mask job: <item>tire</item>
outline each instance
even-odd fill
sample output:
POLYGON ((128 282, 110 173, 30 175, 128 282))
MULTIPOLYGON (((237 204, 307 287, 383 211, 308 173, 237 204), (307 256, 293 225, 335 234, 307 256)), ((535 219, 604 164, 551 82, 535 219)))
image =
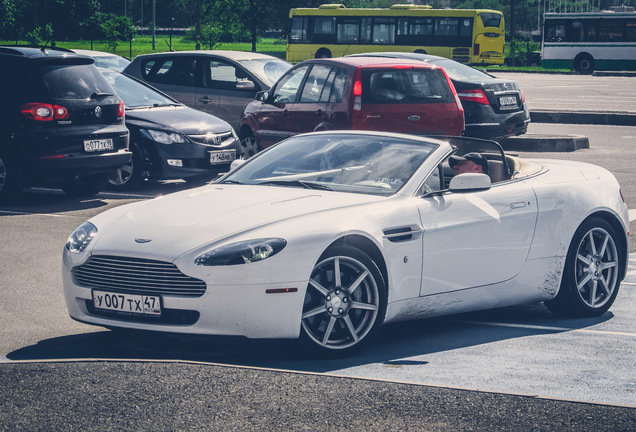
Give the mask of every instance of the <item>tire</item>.
POLYGON ((246 160, 255 155, 258 151, 258 143, 254 136, 250 133, 248 133, 240 139, 240 150, 239 159, 246 160))
POLYGON ((573 237, 566 259, 561 285, 557 296, 552 300, 545 302, 546 306, 554 313, 559 315, 579 317, 590 317, 599 316, 606 312, 612 305, 618 293, 620 284, 621 264, 624 259, 618 247, 618 237, 615 231, 608 222, 600 218, 595 217, 586 221, 578 228, 573 237))
POLYGON ((321 48, 316 52, 315 57, 317 59, 328 58, 332 58, 332 54, 330 50, 325 48, 321 48))
POLYGON ((131 149, 132 155, 129 163, 118 168, 109 179, 108 186, 110 189, 117 190, 129 190, 135 187, 141 181, 140 166, 138 152, 131 149))
POLYGON ((6 202, 15 196, 19 189, 18 176, 12 159, 8 156, 6 151, 0 149, 0 202, 6 202))
POLYGON ((358 349, 370 340, 377 331, 383 320, 386 309, 387 297, 385 283, 375 263, 364 252, 349 246, 337 246, 327 250, 319 260, 311 274, 304 301, 302 316, 301 340, 313 350, 321 354, 346 354, 358 349))
POLYGON ((99 176, 89 176, 65 183, 62 186, 62 190, 69 195, 77 197, 84 197, 93 196, 105 188, 108 183, 110 177, 101 175, 99 176))
POLYGON ((594 70, 595 66, 594 60, 591 55, 587 54, 581 54, 575 58, 574 63, 575 70, 582 74, 592 74, 594 70))

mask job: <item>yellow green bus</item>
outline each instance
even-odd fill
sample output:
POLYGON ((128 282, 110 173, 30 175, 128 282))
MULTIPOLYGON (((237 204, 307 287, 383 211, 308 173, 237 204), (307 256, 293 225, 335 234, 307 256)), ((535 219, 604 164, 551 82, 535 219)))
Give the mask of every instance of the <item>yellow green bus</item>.
POLYGON ((389 8, 347 8, 341 4, 324 4, 316 8, 297 8, 289 10, 292 26, 287 47, 287 60, 293 63, 313 58, 339 57, 344 55, 374 51, 395 51, 424 53, 446 57, 465 64, 503 64, 504 58, 505 30, 503 12, 492 10, 468 9, 433 9, 429 6, 405 4, 394 5, 389 8))

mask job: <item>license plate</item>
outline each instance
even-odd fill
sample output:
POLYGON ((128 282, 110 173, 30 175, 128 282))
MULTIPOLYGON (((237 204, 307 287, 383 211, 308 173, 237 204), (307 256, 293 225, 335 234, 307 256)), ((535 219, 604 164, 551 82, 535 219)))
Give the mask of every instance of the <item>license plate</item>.
POLYGON ((113 140, 109 138, 110 139, 106 139, 86 140, 84 142, 84 150, 87 152, 93 152, 100 151, 113 150, 114 148, 113 140))
POLYGON ((516 108, 517 106, 517 98, 514 96, 501 96, 503 97, 499 97, 499 101, 501 108, 505 109, 508 108, 516 108))
POLYGON ((161 316, 161 300, 160 296, 148 295, 139 295, 116 293, 92 290, 93 304, 96 309, 105 310, 128 314, 140 315, 161 316))
POLYGON ((236 159, 236 150, 221 150, 219 151, 214 151, 210 152, 210 165, 225 164, 230 163, 236 159))

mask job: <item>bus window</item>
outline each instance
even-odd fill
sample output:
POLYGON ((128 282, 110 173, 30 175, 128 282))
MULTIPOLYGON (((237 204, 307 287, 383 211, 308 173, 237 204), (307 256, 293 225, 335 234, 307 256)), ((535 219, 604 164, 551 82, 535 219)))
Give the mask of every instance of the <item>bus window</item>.
POLYGON ((373 25, 373 44, 395 44, 395 19, 391 18, 375 18, 373 25))
POLYGON ((480 17, 482 21, 482 25, 485 27, 492 27, 499 28, 500 26, 502 15, 493 13, 480 13, 479 16, 480 17))
POLYGON ((318 16, 314 18, 314 36, 313 43, 336 43, 336 17, 320 17, 318 16))
POLYGON ((297 43, 303 42, 308 43, 310 40, 308 33, 309 23, 309 17, 294 17, 292 21, 292 27, 290 35, 291 40, 297 43))
POLYGON ((338 20, 337 29, 337 43, 356 44, 358 43, 360 28, 360 20, 355 18, 347 18, 338 20))

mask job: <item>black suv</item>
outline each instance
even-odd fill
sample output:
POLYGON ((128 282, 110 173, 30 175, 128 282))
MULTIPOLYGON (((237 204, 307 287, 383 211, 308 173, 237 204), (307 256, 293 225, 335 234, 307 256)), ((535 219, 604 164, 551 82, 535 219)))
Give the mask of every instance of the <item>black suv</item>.
POLYGON ((109 178, 117 168, 130 162, 131 155, 128 150, 129 134, 124 122, 124 103, 94 65, 92 58, 71 53, 28 47, 1 46, 0 51, 0 158, 0 202, 25 187, 44 184, 60 185, 65 192, 74 195, 92 195, 106 186, 109 178))

